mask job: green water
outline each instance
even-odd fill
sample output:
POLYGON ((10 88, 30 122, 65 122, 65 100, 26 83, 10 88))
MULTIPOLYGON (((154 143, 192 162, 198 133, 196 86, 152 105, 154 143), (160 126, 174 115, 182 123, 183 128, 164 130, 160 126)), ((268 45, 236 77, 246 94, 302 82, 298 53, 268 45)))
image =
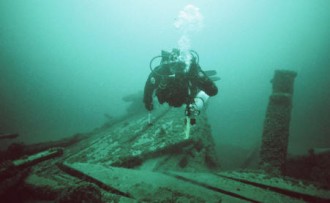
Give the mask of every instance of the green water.
POLYGON ((311 147, 325 147, 330 145, 330 106, 330 93, 328 89, 330 81, 330 1, 326 0, 222 1, 173 1, 132 0, 114 1, 81 1, 1 0, 0 8, 0 133, 17 132, 21 135, 20 139, 26 142, 34 142, 59 139, 80 132, 86 132, 105 123, 104 113, 114 116, 125 115, 128 104, 122 101, 122 97, 142 90, 149 72, 149 62, 152 57, 159 54, 161 49, 169 50, 177 46, 183 35, 189 38, 189 46, 200 54, 200 64, 205 70, 216 69, 221 79, 217 84, 219 88, 219 94, 211 99, 207 110, 216 143, 250 148, 260 139, 265 112, 271 90, 271 80, 275 69, 285 69, 297 71, 298 75, 295 83, 294 104, 289 148, 292 153, 302 152, 311 147), (198 28, 187 33, 175 27, 180 12, 188 4, 194 5, 199 11, 202 17, 198 23, 198 28))

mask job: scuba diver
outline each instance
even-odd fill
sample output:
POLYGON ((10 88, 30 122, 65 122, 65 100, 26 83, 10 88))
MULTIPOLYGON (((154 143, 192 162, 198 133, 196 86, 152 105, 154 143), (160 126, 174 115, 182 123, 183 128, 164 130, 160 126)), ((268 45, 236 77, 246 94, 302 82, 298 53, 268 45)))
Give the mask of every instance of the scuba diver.
MULTIPOLYGON (((151 72, 146 82, 144 90, 144 96, 143 100, 145 107, 149 112, 149 118, 150 113, 153 109, 153 99, 154 91, 160 104, 167 103, 171 106, 176 107, 180 107, 186 103, 185 115, 189 118, 191 126, 197 121, 193 118, 198 115, 204 104, 210 96, 216 96, 218 89, 214 82, 220 78, 216 77, 210 77, 215 75, 217 71, 203 71, 199 64, 199 57, 197 52, 191 50, 187 53, 182 52, 178 49, 174 49, 170 52, 162 51, 161 56, 154 57, 150 62, 150 66, 151 72), (157 67, 153 68, 153 61, 158 58, 161 58, 161 62, 157 67)), ((149 119, 150 124, 150 118, 149 119)))

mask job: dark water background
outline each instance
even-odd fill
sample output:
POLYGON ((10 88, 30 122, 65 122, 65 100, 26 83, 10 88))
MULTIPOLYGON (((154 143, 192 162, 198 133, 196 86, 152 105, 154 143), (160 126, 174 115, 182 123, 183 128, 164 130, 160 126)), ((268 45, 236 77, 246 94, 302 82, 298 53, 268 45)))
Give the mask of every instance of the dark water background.
POLYGON ((271 80, 275 69, 285 69, 297 71, 289 148, 291 153, 302 153, 311 147, 330 147, 330 12, 330 1, 326 0, 222 1, 153 1, 149 0, 139 1, 128 0, 120 1, 73 1, 51 0, 47 1, 1 0, 0 8, 0 133, 18 132, 22 141, 30 143, 49 140, 56 140, 80 132, 87 132, 103 124, 105 120, 104 113, 117 117, 125 114, 128 104, 122 101, 123 96, 135 93, 143 89, 149 71, 149 62, 152 57, 159 54, 161 49, 169 50, 178 46, 178 42, 183 33, 174 26, 180 11, 189 3, 195 5, 203 16, 201 29, 189 34, 190 46, 199 53, 201 66, 205 69, 216 69, 221 79, 218 83, 220 91, 218 95, 210 100, 208 108, 209 119, 217 145, 232 145, 249 149, 261 138, 263 120, 271 89, 271 80))

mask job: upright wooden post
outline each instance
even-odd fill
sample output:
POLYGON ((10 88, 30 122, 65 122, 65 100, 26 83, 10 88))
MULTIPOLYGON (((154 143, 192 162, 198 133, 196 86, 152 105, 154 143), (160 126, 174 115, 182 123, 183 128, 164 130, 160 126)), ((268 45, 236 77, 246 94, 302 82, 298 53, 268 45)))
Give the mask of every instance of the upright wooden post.
POLYGON ((284 70, 276 70, 274 77, 272 80, 273 91, 269 98, 269 102, 266 113, 262 138, 262 144, 260 154, 261 160, 260 164, 260 168, 273 175, 280 175, 284 172, 285 168, 285 164, 287 153, 289 132, 291 115, 292 104, 292 100, 294 85, 294 80, 297 74, 296 72, 284 70))

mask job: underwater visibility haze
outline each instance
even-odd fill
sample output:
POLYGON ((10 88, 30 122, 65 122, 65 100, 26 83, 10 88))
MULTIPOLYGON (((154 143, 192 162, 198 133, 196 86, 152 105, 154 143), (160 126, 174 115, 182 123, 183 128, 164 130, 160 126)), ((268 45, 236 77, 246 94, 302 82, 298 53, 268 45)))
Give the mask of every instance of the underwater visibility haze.
POLYGON ((293 70, 298 73, 295 83, 289 145, 289 153, 304 153, 311 147, 330 147, 330 12, 330 1, 326 0, 258 1, 254 0, 242 1, 208 0, 182 1, 151 1, 147 0, 135 1, 131 0, 117 1, 45 1, 1 0, 0 8, 0 133, 20 133, 19 140, 29 143, 60 139, 81 132, 88 132, 102 125, 107 119, 104 115, 116 118, 130 113, 127 109, 129 104, 123 101, 122 97, 142 91, 150 71, 149 64, 151 58, 160 54, 161 50, 169 50, 173 48, 192 49, 199 53, 201 67, 205 70, 216 70, 221 80, 216 82, 219 92, 217 96, 210 98, 207 110, 209 121, 217 147, 231 145, 249 149, 261 139, 264 118, 271 89, 270 81, 277 69, 293 70))

